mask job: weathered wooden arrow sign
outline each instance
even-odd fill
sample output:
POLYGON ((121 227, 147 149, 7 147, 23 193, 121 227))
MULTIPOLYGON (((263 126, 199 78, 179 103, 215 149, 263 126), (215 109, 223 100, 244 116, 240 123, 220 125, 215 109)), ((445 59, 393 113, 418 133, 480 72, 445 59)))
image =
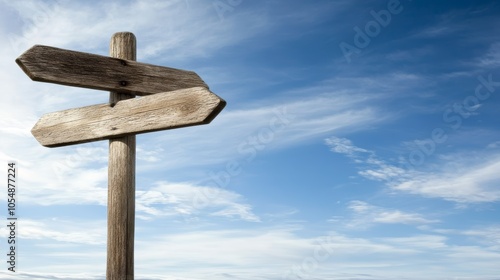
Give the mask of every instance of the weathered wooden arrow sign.
POLYGON ((119 101, 115 106, 108 104, 96 105, 56 112, 43 115, 30 132, 45 147, 56 147, 112 138, 128 135, 210 123, 225 106, 226 102, 202 86, 193 88, 183 89, 119 101))
POLYGON ((226 102, 202 86, 193 88, 184 89, 120 101, 113 106, 109 104, 95 105, 45 114, 41 117, 32 130, 32 135, 45 147, 56 147, 118 137, 126 135, 143 133, 210 123, 225 106, 226 102))
POLYGON ((225 101, 209 91, 207 85, 195 72, 141 63, 134 61, 79 52, 39 45, 35 45, 16 59, 17 63, 32 80, 95 89, 149 96, 121 101, 116 104, 103 104, 67 110, 43 115, 31 132, 41 144, 48 147, 56 147, 106 139, 122 136, 210 123, 225 106, 225 101))
POLYGON ((16 59, 17 63, 32 80, 93 89, 131 93, 138 95, 145 95, 193 87, 208 87, 202 79, 194 72, 136 62, 131 60, 127 60, 68 50, 39 45, 35 45, 16 59))
POLYGON ((109 144, 108 184, 107 262, 106 280, 134 280, 135 186, 136 134, 210 123, 226 105, 225 101, 209 91, 208 87, 195 72, 135 62, 136 54, 136 38, 131 32, 119 32, 112 36, 110 44, 110 57, 60 49, 46 46, 36 45, 17 58, 16 62, 32 80, 86 88, 110 91, 110 103, 60 111, 43 115, 33 128, 32 133, 41 144, 48 147, 56 147, 106 139, 110 139, 109 144))

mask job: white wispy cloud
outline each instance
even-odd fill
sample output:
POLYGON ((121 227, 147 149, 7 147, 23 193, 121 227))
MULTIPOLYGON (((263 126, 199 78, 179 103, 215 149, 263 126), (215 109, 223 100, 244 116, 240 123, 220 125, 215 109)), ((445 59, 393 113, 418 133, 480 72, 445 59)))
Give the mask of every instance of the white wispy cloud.
POLYGON ((158 182, 155 186, 145 191, 136 191, 136 209, 139 218, 150 219, 155 217, 168 216, 180 216, 186 218, 193 216, 203 215, 216 216, 253 222, 259 222, 260 218, 252 212, 252 208, 249 204, 245 204, 242 196, 234 192, 216 187, 198 186, 186 183, 180 183, 158 182))
POLYGON ((437 172, 413 172, 405 179, 391 185, 394 190, 397 190, 429 197, 434 197, 461 203, 469 203, 492 202, 500 200, 500 190, 497 189, 500 182, 500 175, 498 171, 500 167, 500 158, 496 155, 491 156, 480 162, 472 162, 473 165, 464 163, 458 165, 454 163, 446 164, 437 172))
POLYGON ((445 249, 450 246, 447 244, 448 238, 444 236, 440 235, 415 235, 417 236, 403 237, 382 238, 386 243, 392 244, 396 246, 402 246, 420 251, 420 252, 424 252, 428 250, 434 250, 445 249))
POLYGON ((494 250, 500 249, 500 225, 492 225, 494 226, 489 226, 461 231, 460 234, 473 237, 478 243, 483 244, 494 250))
POLYGON ((496 141, 487 145, 487 148, 492 149, 494 149, 500 147, 500 141, 496 141))
MULTIPOLYGON (((417 32, 414 36, 419 37, 429 38, 450 36, 458 32, 466 32, 471 31, 471 26, 464 23, 462 20, 467 14, 471 12, 470 10, 462 9, 455 9, 449 11, 445 13, 436 14, 429 24, 425 27, 417 32)), ((473 12, 481 12, 477 10, 473 12)))
POLYGON ((96 221, 86 221, 82 222, 66 221, 57 219, 49 220, 33 220, 23 219, 21 223, 22 229, 19 233, 19 237, 23 239, 35 239, 52 240, 60 242, 93 245, 104 245, 106 242, 106 220, 96 221))
POLYGON ((375 224, 403 224, 416 225, 436 223, 439 221, 435 220, 426 219, 422 214, 406 212, 395 209, 390 209, 378 206, 372 205, 366 202, 356 200, 349 202, 348 207, 350 210, 354 212, 354 218, 347 225, 351 227, 366 227, 375 224))
POLYGON ((125 29, 133 32, 141 31, 140 57, 154 57, 160 53, 168 54, 166 58, 170 60, 187 56, 202 56, 226 45, 253 36, 261 27, 257 21, 246 22, 248 32, 235 32, 242 22, 238 21, 227 22, 235 24, 221 24, 218 19, 217 14, 209 3, 200 3, 196 5, 186 5, 184 1, 177 1, 155 2, 131 1, 127 3, 112 1, 85 4, 81 2, 70 2, 57 1, 50 3, 41 3, 33 1, 20 3, 4 1, 4 4, 19 12, 20 18, 24 21, 24 25, 18 34, 23 34, 18 37, 12 37, 11 41, 18 51, 37 43, 48 43, 60 46, 66 46, 70 45, 92 49, 104 50, 103 54, 107 53, 104 46, 99 46, 98 41, 106 42, 112 33, 125 29), (94 22, 90 29, 87 23, 90 19, 94 22))
POLYGON ((397 61, 417 61, 422 59, 423 57, 428 56, 434 53, 435 51, 434 47, 428 46, 424 46, 426 47, 421 47, 413 49, 405 50, 400 50, 387 54, 386 58, 392 60, 397 61))
POLYGON ((500 42, 497 42, 493 43, 485 54, 481 56, 477 59, 477 66, 483 68, 494 68, 500 66, 500 42))
POLYGON ((390 189, 432 198, 438 198, 459 203, 470 203, 493 202, 500 200, 500 191, 497 187, 500 182, 500 175, 497 171, 500 167, 500 155, 493 153, 477 152, 478 154, 472 156, 459 152, 440 157, 439 161, 432 164, 426 169, 411 165, 411 170, 402 164, 392 164, 377 158, 373 151, 367 151, 352 144, 350 140, 333 137, 325 140, 326 144, 331 147, 332 151, 345 154, 359 165, 359 175, 371 180, 381 181, 390 189), (362 158, 346 151, 362 151, 368 155, 362 158), (344 143, 343 146, 337 143, 344 143), (345 146, 349 148, 341 148, 345 146))
POLYGON ((325 140, 326 144, 330 147, 331 151, 335 152, 336 153, 346 154, 347 156, 352 157, 357 153, 366 153, 370 152, 366 150, 358 147, 354 146, 350 140, 345 138, 331 137, 326 139, 325 140))

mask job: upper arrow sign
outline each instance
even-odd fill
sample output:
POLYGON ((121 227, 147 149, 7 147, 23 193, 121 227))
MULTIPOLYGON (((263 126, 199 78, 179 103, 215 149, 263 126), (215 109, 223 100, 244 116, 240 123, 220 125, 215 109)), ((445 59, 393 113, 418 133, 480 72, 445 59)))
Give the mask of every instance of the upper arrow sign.
POLYGON ((140 95, 146 95, 193 87, 208 87, 204 82, 195 72, 141 63, 133 61, 61 49, 47 46, 35 45, 16 59, 17 63, 30 78, 35 81, 47 82, 65 85, 125 93, 130 93, 140 95))
POLYGON ((56 112, 43 115, 33 128, 32 133, 41 144, 48 147, 56 147, 112 138, 128 135, 183 127, 210 123, 224 107, 226 102, 205 88, 201 87, 196 87, 129 99, 120 101, 113 106, 109 104, 96 105, 56 112))

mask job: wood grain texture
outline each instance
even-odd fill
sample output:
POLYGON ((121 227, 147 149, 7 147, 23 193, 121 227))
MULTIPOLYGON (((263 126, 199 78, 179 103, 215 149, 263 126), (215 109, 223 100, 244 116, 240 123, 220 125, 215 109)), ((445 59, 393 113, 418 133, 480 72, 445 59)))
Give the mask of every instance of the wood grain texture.
POLYGON ((32 133, 41 144, 47 147, 56 147, 113 138, 122 136, 183 127, 206 124, 210 123, 225 106, 225 101, 205 88, 201 87, 185 89, 119 101, 115 104, 101 104, 60 111, 43 115, 33 128, 32 133))
POLYGON ((111 91, 118 91, 122 93, 129 93, 139 95, 145 95, 193 87, 208 87, 205 83, 195 72, 135 62, 135 55, 132 60, 123 58, 133 56, 109 57, 61 49, 47 46, 35 45, 16 59, 17 63, 32 80, 86 88, 111 91))
MULTIPOLYGON (((135 181, 136 135, 129 135, 122 137, 109 140, 108 187, 107 261, 106 280, 134 280, 134 244, 135 222, 135 181)), ((136 60, 136 38, 132 33, 126 32, 121 32, 113 35, 110 42, 110 56, 121 59, 136 60)), ((133 97, 132 95, 119 92, 110 92, 110 104, 119 106, 121 102, 131 102, 135 99, 125 100, 133 97)))

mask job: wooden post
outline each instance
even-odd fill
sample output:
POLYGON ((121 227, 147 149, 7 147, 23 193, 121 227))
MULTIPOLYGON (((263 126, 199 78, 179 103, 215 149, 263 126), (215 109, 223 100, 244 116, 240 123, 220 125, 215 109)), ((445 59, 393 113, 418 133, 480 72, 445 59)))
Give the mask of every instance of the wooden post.
MULTIPOLYGON (((134 280, 134 239, 135 217, 135 171, 136 135, 122 137, 109 140, 108 192, 107 243, 107 263, 106 280, 134 280)), ((136 39, 133 33, 126 32, 121 32, 113 35, 110 44, 110 56, 121 59, 136 60, 136 39)), ((130 94, 116 92, 110 92, 110 107, 122 100, 136 97, 130 94)), ((121 81, 125 84, 128 81, 121 81)))
POLYGON ((110 57, 72 51, 45 46, 35 45, 15 60, 19 66, 32 80, 51 83, 110 91, 109 104, 89 106, 45 114, 32 129, 32 133, 41 144, 48 147, 55 147, 109 139, 107 243, 107 280, 134 280, 135 185, 136 134, 210 123, 222 110, 227 103, 209 90, 204 81, 194 72, 136 62, 136 37, 130 32, 121 32, 113 35, 110 44, 110 57), (134 99, 136 95, 148 95, 139 99, 134 99))

